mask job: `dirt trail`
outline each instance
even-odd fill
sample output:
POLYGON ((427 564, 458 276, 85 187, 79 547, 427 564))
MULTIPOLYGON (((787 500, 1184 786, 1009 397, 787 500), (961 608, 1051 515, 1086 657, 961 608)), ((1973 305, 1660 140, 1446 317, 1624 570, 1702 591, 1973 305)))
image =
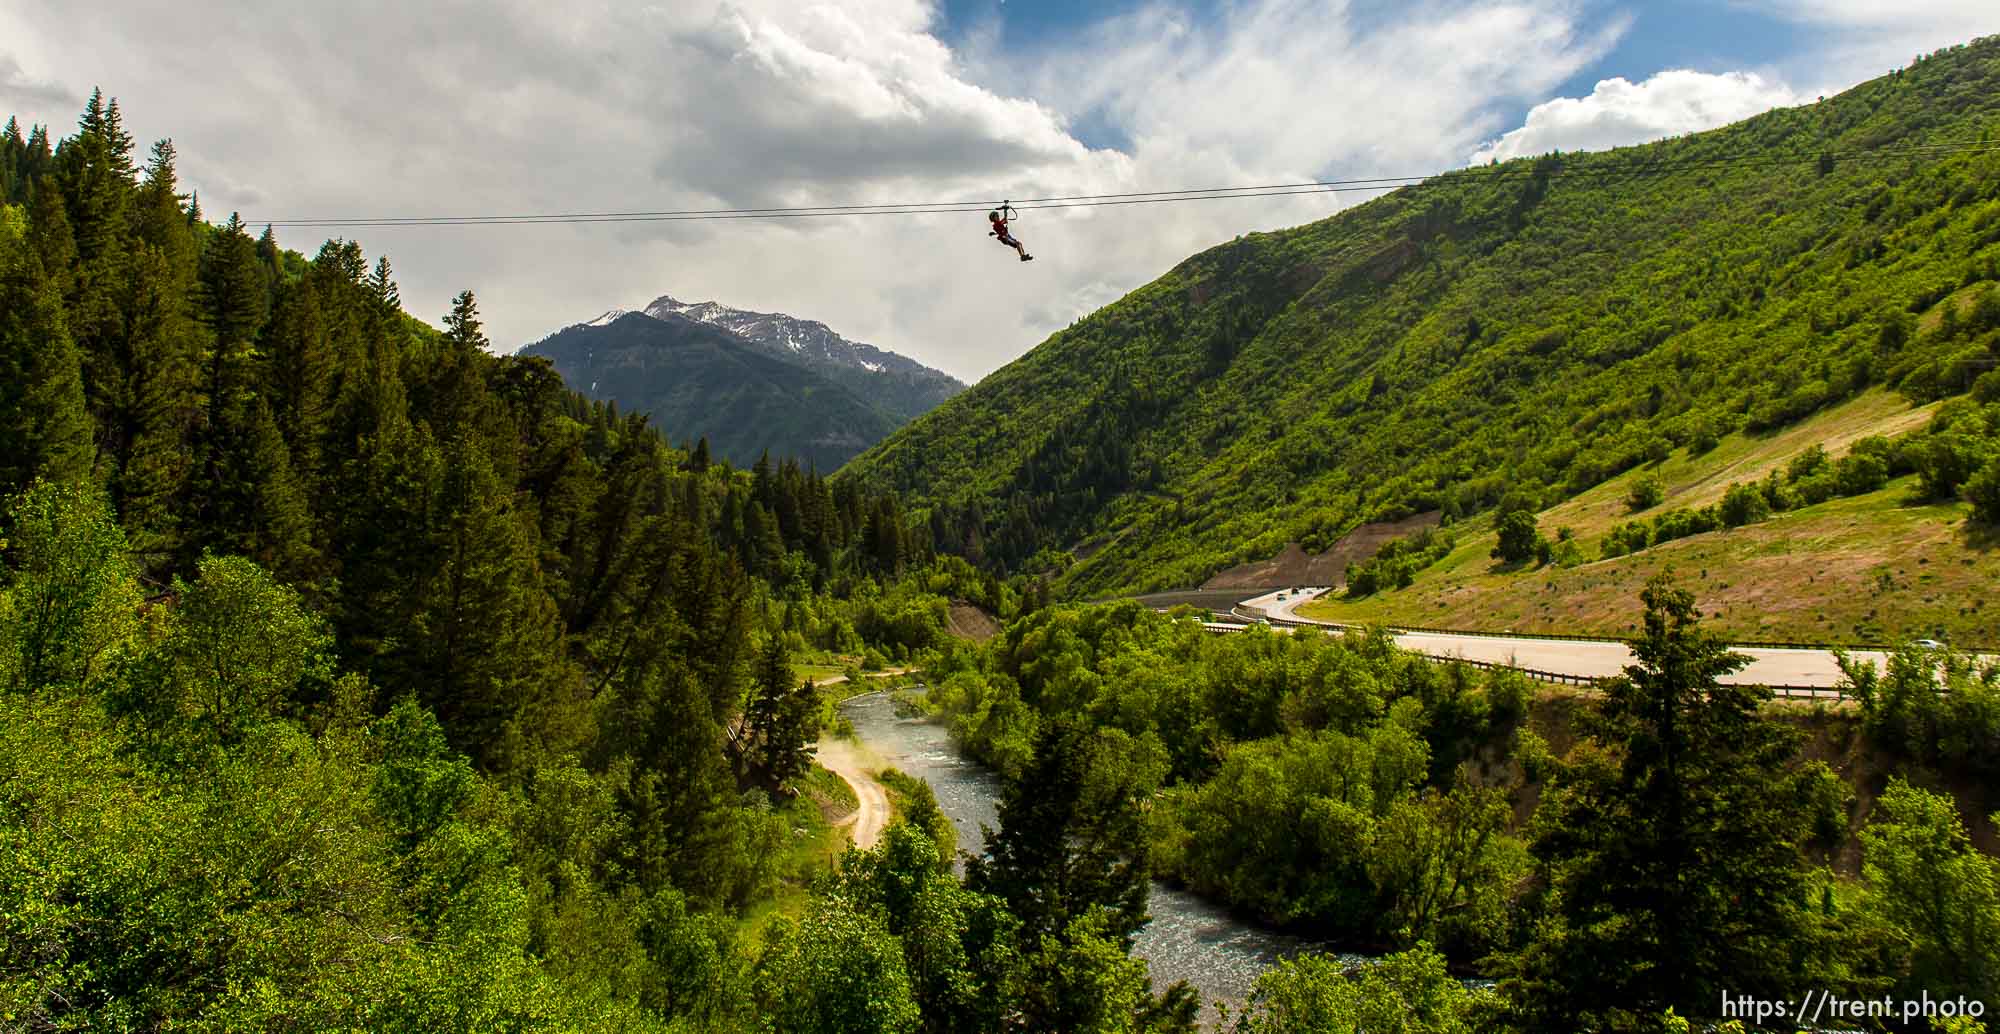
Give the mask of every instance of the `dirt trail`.
POLYGON ((887 824, 890 810, 885 788, 873 775, 858 746, 846 740, 829 737, 818 742, 817 759, 820 765, 837 775, 851 787, 858 801, 857 811, 839 824, 851 826, 850 833, 854 843, 864 850, 874 847, 887 824))

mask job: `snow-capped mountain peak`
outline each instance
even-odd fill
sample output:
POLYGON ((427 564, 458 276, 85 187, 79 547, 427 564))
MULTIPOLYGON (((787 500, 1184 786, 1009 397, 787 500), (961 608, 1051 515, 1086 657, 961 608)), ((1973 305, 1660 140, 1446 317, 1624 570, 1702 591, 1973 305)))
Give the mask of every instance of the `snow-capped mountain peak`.
MULTIPOLYGON (((965 388, 953 377, 898 354, 845 338, 820 321, 800 319, 785 314, 745 311, 714 301, 687 302, 662 294, 640 311, 645 316, 664 321, 687 320, 716 327, 757 350, 818 373, 857 393, 900 421, 915 417, 965 388)), ((580 327, 605 327, 629 313, 615 308, 580 327)))
POLYGON ((955 388, 956 382, 906 357, 845 338, 819 321, 800 319, 781 313, 764 313, 738 309, 715 301, 685 302, 663 294, 646 307, 644 312, 657 318, 670 314, 721 327, 772 350, 780 350, 808 360, 878 373, 937 377, 955 388))

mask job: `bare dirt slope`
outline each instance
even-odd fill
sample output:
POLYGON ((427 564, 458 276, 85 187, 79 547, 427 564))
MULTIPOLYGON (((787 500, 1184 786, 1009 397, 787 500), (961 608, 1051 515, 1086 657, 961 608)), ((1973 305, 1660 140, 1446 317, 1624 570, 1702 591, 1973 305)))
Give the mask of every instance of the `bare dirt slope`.
POLYGON ((1430 512, 1391 522, 1370 523, 1355 528, 1323 553, 1308 555, 1298 543, 1290 543, 1276 556, 1266 561, 1243 564, 1219 573, 1203 584, 1202 589, 1263 589, 1298 585, 1339 586, 1345 584, 1345 570, 1348 564, 1368 559, 1386 542, 1440 524, 1440 513, 1430 512))
POLYGON ((948 631, 955 637, 984 643, 1003 631, 1000 622, 982 608, 969 603, 954 601, 949 608, 948 631))

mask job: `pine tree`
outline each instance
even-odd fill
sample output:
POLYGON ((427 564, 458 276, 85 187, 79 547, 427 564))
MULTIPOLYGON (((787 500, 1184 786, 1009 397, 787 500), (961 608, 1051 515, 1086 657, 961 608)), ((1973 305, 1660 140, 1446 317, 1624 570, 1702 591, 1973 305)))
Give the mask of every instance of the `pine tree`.
POLYGON ((312 285, 314 298, 330 349, 332 373, 331 396, 338 399, 347 391, 349 379, 369 367, 371 354, 379 351, 396 354, 401 363, 401 328, 382 318, 364 286, 355 277, 366 268, 358 246, 349 242, 326 241, 308 267, 304 279, 312 285))
POLYGON ((280 279, 281 251, 275 237, 274 228, 267 223, 257 241, 256 252, 259 263, 263 268, 266 278, 267 290, 273 289, 280 279))
POLYGON ((0 131, 0 203, 19 204, 25 200, 26 179, 24 166, 26 153, 26 143, 21 134, 17 119, 10 116, 4 129, 0 131))
POLYGON ((398 285, 393 278, 390 260, 385 256, 380 256, 368 281, 368 287, 382 313, 385 317, 402 312, 398 285))
POLYGON ((269 386, 271 408, 290 451, 295 471, 310 485, 320 473, 320 449, 331 420, 337 357, 326 319, 322 315, 315 278, 309 277, 281 286, 270 324, 264 336, 262 382, 269 386))
POLYGON ((753 781, 773 793, 782 793, 811 770, 814 747, 820 733, 820 710, 817 693, 809 680, 796 685, 785 636, 780 630, 770 630, 759 656, 744 717, 745 732, 739 754, 745 781, 753 781))
POLYGON ((786 553, 775 522, 762 505, 750 500, 743 506, 743 561, 747 569, 768 580, 775 579, 782 570, 786 553))
POLYGON ((131 317, 126 331, 123 361, 126 382, 118 396, 117 425, 110 429, 115 449, 115 495, 136 553, 156 559, 172 555, 180 548, 180 499, 193 465, 187 435, 196 414, 194 360, 204 334, 189 310, 191 271, 174 265, 169 248, 148 247, 133 262, 131 317))
POLYGON ((467 289, 459 293, 453 300, 453 309, 444 319, 446 339, 464 350, 483 350, 487 343, 483 334, 474 293, 467 289))
POLYGON ((204 251, 200 266, 201 316, 216 338, 216 355, 210 357, 218 378, 224 370, 240 373, 267 314, 267 301, 255 246, 239 216, 233 214, 204 251))
POLYGON ((76 274, 77 252, 64 201, 59 187, 49 178, 43 178, 37 184, 32 202, 29 206, 29 244, 37 257, 42 274, 61 295, 68 296, 76 274))
POLYGON ((265 319, 266 292, 254 245, 234 215, 203 253, 200 272, 201 316, 211 336, 199 370, 203 392, 194 442, 194 463, 190 488, 198 533, 183 544, 188 551, 238 540, 249 531, 254 487, 243 480, 242 473, 249 465, 252 407, 258 396, 255 338, 265 319))
POLYGON ((105 104, 100 90, 93 92, 75 137, 63 142, 54 159, 76 249, 76 277, 70 285, 68 323, 84 363, 86 400, 93 414, 101 420, 110 419, 123 375, 117 356, 125 318, 119 300, 128 278, 130 221, 134 192, 131 138, 124 133, 116 101, 105 104))
POLYGON ((30 130, 22 160, 23 175, 25 179, 22 196, 24 200, 34 197, 34 191, 40 180, 48 174, 53 164, 53 155, 46 126, 36 124, 30 130))
POLYGON ((1622 1015, 1711 1009, 1722 992, 1779 995, 1806 946, 1798 797, 1786 765, 1793 748, 1782 728, 1756 713, 1771 691, 1717 681, 1748 662, 1700 627, 1693 597, 1661 575, 1645 589, 1645 632, 1632 646, 1639 662, 1603 685, 1604 705, 1589 734, 1604 748, 1560 769, 1536 814, 1534 849, 1551 881, 1556 913, 1514 964, 1516 997, 1529 1029, 1587 1029, 1622 1015))
POLYGON ((110 174, 124 184, 129 185, 136 172, 136 167, 132 159, 135 140, 123 130, 122 115, 118 102, 114 97, 104 109, 102 128, 110 174))
POLYGON ((769 452, 766 448, 752 468, 752 499, 769 511, 776 508, 776 483, 773 473, 769 452))
POLYGON ((245 535, 240 550, 286 583, 297 583, 311 578, 318 557, 311 514, 301 482, 294 473, 286 444, 268 405, 259 398, 250 425, 242 472, 249 490, 245 535))
POLYGON ((443 475, 427 554, 436 564, 418 597, 422 601, 411 628, 412 683, 453 734, 455 745, 494 769, 507 768, 541 754, 541 748, 567 750, 579 722, 581 681, 563 655, 563 636, 557 608, 541 585, 531 518, 515 509, 512 490, 495 478, 490 461, 476 444, 462 438, 446 445, 443 475))
POLYGON ((80 480, 91 474, 95 452, 91 423, 85 407, 79 359, 64 325, 61 300, 47 278, 41 275, 39 260, 27 240, 27 226, 17 210, 0 210, 0 494, 12 494, 38 475, 59 483, 80 480))
POLYGON ((469 290, 455 296, 453 311, 445 317, 445 346, 422 397, 416 400, 418 411, 444 436, 475 433, 484 427, 488 400, 483 374, 486 340, 482 332, 475 298, 469 290))
POLYGON ((339 593, 333 611, 343 654, 378 686, 416 690, 405 661, 413 618, 428 571, 411 560, 430 560, 428 530, 432 523, 433 487, 442 479, 443 459, 424 429, 412 427, 405 414, 402 389, 391 361, 375 358, 361 376, 352 379, 340 403, 329 442, 346 446, 327 455, 340 457, 327 498, 339 593))
POLYGON ((81 263, 109 272, 123 248, 133 184, 132 140, 124 135, 115 100, 107 108, 100 90, 94 90, 79 124, 78 135, 63 142, 55 156, 81 263))
POLYGON ((1000 811, 1002 827, 989 844, 986 857, 975 861, 967 876, 973 888, 1006 898, 1028 937, 1061 936, 1071 923, 1100 908, 1113 914, 1111 929, 1126 942, 1146 921, 1149 863, 1141 809, 1164 775, 1162 762, 1146 758, 1129 736, 1118 730, 1094 730, 1069 718, 1056 718, 1041 730, 1032 762, 1004 789, 1000 811))
MULTIPOLYGON (((1034 756, 1020 776, 1005 787, 1000 812, 1002 828, 989 842, 987 854, 968 865, 968 886, 1003 898, 1021 923, 1020 943, 1033 947, 1022 983, 1020 1029, 1037 1032, 1146 1028, 1126 1018, 1106 1019, 1103 989, 1075 968, 1129 952, 1134 934, 1146 921, 1150 862, 1142 806, 1157 790, 1166 765, 1119 730, 1095 730, 1071 718, 1058 718, 1043 726, 1034 756)), ((1157 1005, 1142 980, 1129 1007, 1139 1013, 1163 1008, 1177 1017, 1191 1013, 1186 990, 1178 987, 1157 1005)))
POLYGON ((171 556, 179 547, 179 496, 185 486, 191 464, 186 437, 196 414, 195 365, 202 348, 204 330, 194 319, 193 305, 196 291, 195 247, 178 192, 176 153, 170 140, 156 142, 135 206, 135 232, 139 246, 132 261, 120 362, 124 380, 115 400, 116 425, 110 428, 116 474, 115 496, 136 552, 157 557, 171 556))

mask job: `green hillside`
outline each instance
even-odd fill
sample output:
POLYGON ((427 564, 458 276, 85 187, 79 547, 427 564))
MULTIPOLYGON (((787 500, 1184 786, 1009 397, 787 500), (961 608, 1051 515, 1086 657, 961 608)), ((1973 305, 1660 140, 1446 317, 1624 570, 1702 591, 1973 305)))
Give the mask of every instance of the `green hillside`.
MULTIPOLYGON (((1941 53, 1816 105, 1779 110, 1716 131, 1605 153, 1549 156, 1459 171, 1294 230, 1246 236, 1207 251, 1066 330, 852 462, 840 477, 904 493, 913 507, 927 508, 936 545, 1022 568, 1066 567, 1063 588, 1072 596, 1193 584, 1234 563, 1268 557, 1293 540, 1315 553, 1361 522, 1438 509, 1453 521, 1500 507, 1542 510, 1646 463, 1706 450, 1732 433, 1764 435, 1880 385, 1922 402, 1969 391, 1983 373, 1989 402, 2000 312, 2000 152, 1990 148, 2000 121, 2000 38, 1941 53)), ((1973 434, 1961 459, 1983 463, 1993 444, 1973 434)))
POLYGON ((824 375, 778 357, 727 330, 669 313, 654 316, 629 312, 605 326, 572 326, 522 350, 523 355, 547 357, 569 385, 596 399, 614 402, 627 412, 645 413, 670 439, 689 442, 706 437, 715 456, 747 468, 766 452, 832 471, 893 429, 897 420, 824 375))
POLYGON ((1567 528, 1577 548, 1570 558, 1547 565, 1510 565, 1492 557, 1498 535, 1484 518, 1454 527, 1455 548, 1411 576, 1408 586, 1365 594, 1333 595, 1304 609, 1307 615, 1325 620, 1569 634, 1631 635, 1638 626, 1627 601, 1668 566, 1700 594, 1713 628, 1737 641, 1868 643, 1935 637, 1983 647, 2000 642, 2000 616, 1986 600, 2000 580, 2000 537, 1961 500, 1928 498, 1919 474, 1890 471, 1845 493, 1796 505, 1749 524, 1696 533, 1616 556, 1605 548, 1622 526, 1722 505, 1732 484, 1767 485, 1820 448, 1836 469, 1860 442, 1877 435, 1894 442, 1932 442, 1925 430, 1947 404, 1913 405, 1876 388, 1774 434, 1730 436, 1699 457, 1681 453, 1623 474, 1537 514, 1539 527, 1550 538, 1567 528), (1637 484, 1658 483, 1661 501, 1635 513, 1630 502, 1637 484))

